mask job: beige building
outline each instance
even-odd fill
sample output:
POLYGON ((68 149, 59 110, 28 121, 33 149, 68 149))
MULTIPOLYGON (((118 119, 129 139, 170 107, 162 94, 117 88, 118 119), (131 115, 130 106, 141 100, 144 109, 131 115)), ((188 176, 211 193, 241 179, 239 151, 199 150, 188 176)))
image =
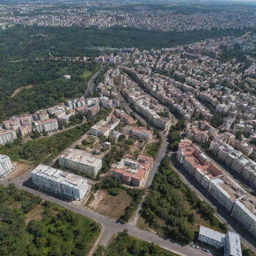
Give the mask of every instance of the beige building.
POLYGON ((88 152, 82 150, 74 149, 69 149, 71 150, 67 150, 64 154, 60 156, 58 160, 60 165, 61 166, 68 169, 81 172, 96 177, 99 171, 102 167, 102 160, 98 158, 95 157, 88 152))

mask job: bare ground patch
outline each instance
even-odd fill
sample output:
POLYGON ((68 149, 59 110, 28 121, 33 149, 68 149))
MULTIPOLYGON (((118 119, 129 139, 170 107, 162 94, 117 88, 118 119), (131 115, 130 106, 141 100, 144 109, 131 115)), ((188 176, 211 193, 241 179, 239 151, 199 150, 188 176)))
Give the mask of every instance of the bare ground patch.
POLYGON ((15 89, 12 94, 11 96, 12 98, 16 96, 18 94, 23 90, 26 89, 30 89, 34 87, 34 85, 26 85, 28 86, 23 86, 15 89))
POLYGON ((44 208, 43 207, 39 205, 40 206, 38 206, 33 209, 28 213, 26 215, 26 224, 27 224, 32 221, 38 221, 42 220, 43 216, 42 215, 44 211, 44 208))
POLYGON ((127 191, 120 190, 118 195, 116 196, 109 195, 107 191, 103 190, 99 190, 94 194, 94 198, 88 205, 89 208, 93 209, 98 212, 112 218, 117 219, 124 214, 125 208, 129 206, 131 202, 131 197, 125 192, 127 191))

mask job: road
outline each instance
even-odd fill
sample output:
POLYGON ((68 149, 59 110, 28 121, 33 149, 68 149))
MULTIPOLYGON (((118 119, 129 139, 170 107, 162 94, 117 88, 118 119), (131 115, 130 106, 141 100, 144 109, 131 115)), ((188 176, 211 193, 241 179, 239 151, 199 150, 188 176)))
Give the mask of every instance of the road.
POLYGON ((102 226, 102 231, 101 236, 98 242, 99 246, 100 245, 106 246, 113 236, 119 232, 124 231, 122 230, 127 229, 128 233, 133 236, 145 241, 154 243, 165 249, 181 255, 185 255, 189 256, 193 255, 202 256, 206 256, 207 254, 189 246, 182 246, 176 243, 164 239, 153 233, 141 230, 129 224, 122 224, 118 223, 113 219, 109 218, 91 210, 92 209, 87 208, 82 205, 75 204, 71 202, 64 201, 28 187, 24 185, 24 182, 28 180, 31 176, 30 171, 22 176, 9 180, 1 181, 1 183, 5 185, 9 184, 13 184, 19 189, 24 190, 34 195, 57 204, 65 208, 82 215, 93 220, 102 226))
POLYGON ((96 72, 86 84, 86 88, 85 91, 84 96, 87 97, 91 95, 94 89, 95 85, 95 80, 102 70, 102 68, 97 72, 96 72))

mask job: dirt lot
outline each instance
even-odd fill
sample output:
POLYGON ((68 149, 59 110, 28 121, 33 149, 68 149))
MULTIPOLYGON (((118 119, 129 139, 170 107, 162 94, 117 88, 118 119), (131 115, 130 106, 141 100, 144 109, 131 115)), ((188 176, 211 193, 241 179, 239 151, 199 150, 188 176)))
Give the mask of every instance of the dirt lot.
POLYGON ((13 171, 14 172, 12 172, 5 178, 15 178, 22 175, 29 170, 31 170, 36 166, 33 166, 25 162, 17 162, 15 163, 15 167, 13 171))
POLYGON ((130 205, 131 199, 131 198, 125 191, 121 190, 120 191, 118 195, 116 196, 109 195, 107 191, 103 190, 99 190, 94 194, 94 198, 88 205, 88 207, 93 209, 98 212, 112 218, 117 219, 124 214, 124 211, 126 207, 130 205))

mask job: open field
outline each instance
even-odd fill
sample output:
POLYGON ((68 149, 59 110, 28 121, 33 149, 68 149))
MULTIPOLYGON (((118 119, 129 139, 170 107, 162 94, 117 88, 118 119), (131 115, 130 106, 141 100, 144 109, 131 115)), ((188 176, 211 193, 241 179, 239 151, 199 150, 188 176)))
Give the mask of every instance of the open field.
POLYGON ((94 199, 87 206, 102 214, 115 219, 119 219, 124 213, 125 212, 125 208, 129 206, 131 201, 131 197, 125 192, 127 191, 120 190, 118 194, 119 195, 114 196, 109 194, 106 190, 98 190, 94 195, 94 199))

